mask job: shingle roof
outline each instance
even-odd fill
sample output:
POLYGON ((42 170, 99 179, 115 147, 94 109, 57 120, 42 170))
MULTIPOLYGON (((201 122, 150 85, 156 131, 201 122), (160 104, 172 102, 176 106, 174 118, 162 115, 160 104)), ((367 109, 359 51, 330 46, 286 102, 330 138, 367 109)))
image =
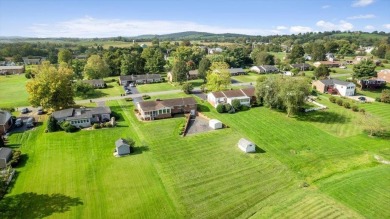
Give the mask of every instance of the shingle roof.
POLYGON ((110 114, 111 112, 110 108, 106 106, 102 107, 101 107, 78 109, 71 108, 53 112, 53 117, 57 119, 64 118, 65 118, 68 120, 84 118, 92 118, 92 115, 103 114, 110 114))
POLYGON ((159 74, 144 74, 142 75, 130 75, 120 76, 120 80, 122 81, 123 80, 128 80, 132 81, 139 80, 156 79, 161 79, 161 75, 159 74))
POLYGON ((11 117, 11 113, 7 111, 0 110, 0 125, 3 125, 8 122, 8 121, 11 117))
POLYGON ((225 90, 227 91, 222 91, 224 95, 228 98, 237 97, 241 97, 246 95, 240 90, 225 90))
POLYGON ((221 98, 225 97, 229 98, 238 97, 244 97, 246 96, 251 97, 255 95, 255 88, 243 88, 245 89, 233 90, 228 90, 224 91, 212 92, 212 95, 217 98, 221 98))
POLYGON ((127 141, 124 139, 121 138, 119 139, 116 141, 115 140, 115 144, 116 148, 117 148, 125 144, 128 145, 129 145, 127 141))
POLYGON ((181 106, 188 105, 195 105, 196 103, 195 99, 192 97, 187 97, 185 98, 180 98, 170 99, 158 101, 146 101, 140 102, 138 103, 142 110, 147 111, 156 110, 165 107, 181 106))
POLYGON ((274 67, 276 66, 270 65, 262 65, 257 67, 260 69, 264 69, 266 71, 278 71, 278 68, 274 67))
POLYGON ((105 80, 99 79, 93 79, 91 80, 82 80, 82 82, 87 83, 93 86, 94 85, 98 85, 106 83, 103 81, 105 80))
POLYGON ((325 80, 320 80, 324 85, 328 85, 327 86, 336 84, 345 85, 345 86, 350 84, 353 82, 340 81, 342 80, 334 79, 323 79, 325 80))
POLYGON ((61 111, 56 111, 52 113, 52 116, 57 119, 67 117, 71 117, 73 114, 74 109, 72 108, 68 108, 70 109, 59 110, 61 111))
POLYGON ((231 74, 241 73, 245 73, 245 71, 241 68, 231 68, 229 69, 228 69, 231 74))
POLYGON ((303 68, 301 67, 305 68, 309 68, 312 66, 306 63, 300 63, 298 64, 292 64, 290 65, 294 68, 303 68))
POLYGON ((17 70, 22 69, 25 67, 23 66, 0 66, 0 70, 17 70))
POLYGON ((243 93, 247 96, 255 96, 255 88, 244 88, 246 89, 241 89, 243 93))

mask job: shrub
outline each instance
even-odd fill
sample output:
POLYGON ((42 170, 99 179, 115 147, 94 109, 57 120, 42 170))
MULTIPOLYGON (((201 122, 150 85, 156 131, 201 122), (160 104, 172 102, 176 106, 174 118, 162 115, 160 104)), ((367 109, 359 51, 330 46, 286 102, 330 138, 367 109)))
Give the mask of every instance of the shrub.
POLYGON ((64 132, 68 132, 70 133, 75 132, 79 130, 78 128, 70 124, 69 122, 65 121, 66 122, 62 122, 60 126, 62 130, 66 131, 64 132))
POLYGON ((241 107, 241 105, 240 100, 236 99, 235 98, 232 102, 232 106, 237 112, 241 107))
POLYGON ((345 108, 349 109, 350 107, 350 103, 348 102, 344 102, 343 105, 345 108))
POLYGON ((116 79, 112 78, 114 79, 111 79, 111 82, 116 82, 116 79))
POLYGON ((144 95, 142 96, 143 100, 149 99, 152 98, 148 95, 144 95))
POLYGON ((50 116, 47 124, 47 131, 49 132, 53 132, 58 131, 60 127, 59 128, 58 121, 52 116, 50 116))
POLYGON ((228 112, 233 108, 230 104, 226 103, 228 104, 224 104, 224 111, 227 112, 228 112))
POLYGON ((356 112, 360 110, 359 109, 357 105, 354 105, 351 107, 352 111, 356 112))
POLYGON ((241 105, 241 106, 240 110, 244 111, 249 110, 250 107, 246 106, 248 105, 241 105))
POLYGON ((362 108, 358 111, 360 112, 364 114, 365 114, 365 109, 362 108))
POLYGON ((92 128, 95 129, 100 129, 100 125, 96 123, 94 124, 93 124, 92 128))
POLYGON ((182 85, 182 89, 185 94, 190 94, 194 88, 192 83, 187 82, 182 85))
POLYGON ((339 99, 336 101, 339 106, 342 106, 343 104, 343 100, 341 99, 339 99))
POLYGON ((114 126, 110 123, 110 122, 106 122, 105 125, 105 127, 110 128, 114 126))
POLYGON ((111 114, 111 116, 115 118, 115 120, 119 120, 121 118, 119 114, 115 111, 112 111, 111 114))
POLYGON ((105 124, 103 123, 101 123, 99 124, 101 128, 104 128, 105 126, 105 124))
POLYGON ((31 79, 32 77, 32 73, 31 72, 27 72, 26 71, 25 76, 27 79, 31 79))
POLYGON ((390 103, 390 89, 383 89, 381 95, 381 99, 380 97, 381 102, 388 103, 390 103))
POLYGON ((381 63, 385 63, 386 64, 390 62, 386 59, 381 61, 383 62, 381 63))
POLYGON ((133 101, 133 98, 125 98, 125 101, 133 101))
POLYGON ((225 108, 223 104, 218 104, 216 108, 216 111, 219 113, 224 113, 225 112, 225 108))
POLYGON ((381 102, 381 98, 380 97, 376 97, 375 100, 377 102, 381 102))
POLYGON ((330 96, 332 97, 329 97, 329 101, 333 103, 335 103, 336 102, 336 98, 334 96, 330 96))
POLYGON ((17 165, 20 159, 21 153, 21 151, 17 150, 13 150, 12 153, 12 158, 10 163, 12 167, 18 166, 17 165))

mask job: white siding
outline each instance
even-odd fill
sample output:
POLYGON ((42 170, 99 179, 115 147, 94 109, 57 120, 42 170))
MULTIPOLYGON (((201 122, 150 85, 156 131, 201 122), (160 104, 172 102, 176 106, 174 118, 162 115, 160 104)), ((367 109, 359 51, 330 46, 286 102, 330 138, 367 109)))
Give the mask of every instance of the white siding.
POLYGON ((345 85, 335 84, 335 87, 339 92, 341 96, 353 96, 355 91, 355 85, 353 83, 349 83, 351 84, 345 85))

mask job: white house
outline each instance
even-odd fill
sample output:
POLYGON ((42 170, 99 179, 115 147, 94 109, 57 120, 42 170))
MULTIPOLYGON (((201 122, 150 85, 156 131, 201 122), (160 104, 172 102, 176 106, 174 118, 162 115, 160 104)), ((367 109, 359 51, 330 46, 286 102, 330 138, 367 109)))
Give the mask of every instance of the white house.
POLYGON ((253 88, 244 88, 246 89, 232 90, 220 91, 216 92, 212 92, 207 94, 207 98, 208 102, 216 108, 219 104, 223 104, 227 103, 231 104, 234 99, 239 99, 241 104, 242 105, 251 106, 251 102, 255 97, 255 89, 253 88))
POLYGON ((254 151, 256 151, 255 146, 256 145, 252 142, 246 139, 242 138, 241 138, 238 143, 238 147, 243 151, 246 153, 256 152, 254 151))
POLYGON ((313 82, 312 84, 319 92, 324 93, 326 92, 332 94, 339 94, 342 96, 353 96, 355 93, 355 89, 356 87, 354 83, 350 82, 343 81, 336 79, 326 79, 322 80, 318 80, 313 82))
POLYGON ((116 150, 116 154, 119 155, 123 155, 130 154, 130 147, 127 141, 121 138, 119 139, 115 142, 116 150))
POLYGON ((216 119, 211 119, 209 122, 209 127, 210 127, 215 130, 216 129, 221 129, 223 125, 222 122, 216 119))
POLYGON ((355 89, 356 87, 354 83, 350 82, 339 81, 334 83, 334 87, 337 89, 341 96, 353 96, 355 93, 355 89))
POLYGON ((279 72, 279 69, 272 65, 261 65, 259 66, 252 66, 250 69, 250 71, 258 73, 274 73, 279 72))

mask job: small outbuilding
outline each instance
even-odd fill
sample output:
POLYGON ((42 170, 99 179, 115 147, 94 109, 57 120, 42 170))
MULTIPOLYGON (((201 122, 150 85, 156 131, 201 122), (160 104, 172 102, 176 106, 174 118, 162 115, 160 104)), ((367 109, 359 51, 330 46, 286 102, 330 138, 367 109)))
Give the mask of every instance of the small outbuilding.
POLYGON ((243 151, 247 153, 255 152, 257 150, 255 149, 256 145, 254 143, 246 139, 242 138, 238 141, 238 147, 243 151))
POLYGON ((130 147, 127 141, 121 138, 119 139, 115 142, 116 148, 116 154, 119 155, 123 155, 130 154, 130 147))
POLYGON ((11 161, 12 157, 12 149, 10 148, 5 147, 1 147, 0 150, 0 170, 5 168, 7 167, 9 162, 11 161))
POLYGON ((216 129, 221 129, 223 125, 222 122, 216 119, 211 119, 209 122, 209 127, 215 130, 216 129))

